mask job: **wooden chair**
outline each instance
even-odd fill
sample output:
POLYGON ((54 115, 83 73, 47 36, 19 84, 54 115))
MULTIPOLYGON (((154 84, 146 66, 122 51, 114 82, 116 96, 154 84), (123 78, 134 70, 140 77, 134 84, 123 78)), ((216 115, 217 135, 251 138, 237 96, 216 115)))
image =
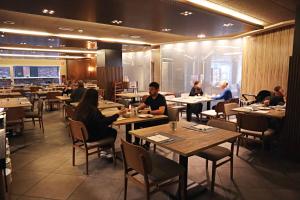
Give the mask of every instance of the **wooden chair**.
POLYGON ((238 143, 236 155, 238 155, 239 151, 239 146, 240 140, 244 141, 244 137, 247 137, 249 140, 248 136, 252 136, 254 140, 257 138, 262 142, 262 149, 264 149, 265 139, 272 136, 274 132, 274 130, 268 128, 268 120, 266 117, 253 114, 239 113, 238 116, 238 129, 242 136, 238 139, 238 143))
POLYGON ((225 103, 224 106, 224 117, 226 121, 229 121, 237 123, 237 122, 236 118, 237 112, 232 110, 232 109, 240 107, 239 106, 239 104, 237 103, 225 103), (234 119, 229 118, 233 116, 234 116, 236 117, 234 119))
POLYGON ((37 107, 37 111, 34 110, 34 107, 32 111, 26 112, 25 113, 25 118, 33 119, 32 120, 32 121, 35 127, 35 122, 37 121, 39 122, 39 126, 43 133, 44 133, 43 115, 43 109, 44 103, 42 99, 39 99, 38 102, 37 107))
POLYGON ((123 92, 124 91, 124 87, 122 86, 124 86, 123 82, 114 82, 113 85, 113 93, 114 91, 113 96, 113 101, 117 102, 119 99, 116 95, 117 94, 119 94, 123 92))
POLYGON ((114 144, 115 142, 115 138, 111 137, 92 142, 87 142, 88 137, 88 133, 85 126, 82 122, 73 120, 70 120, 70 130, 72 138, 73 143, 72 152, 72 163, 74 167, 75 165, 75 148, 81 149, 81 150, 85 151, 86 157, 86 173, 88 176, 88 158, 89 156, 97 153, 99 158, 100 158, 100 151, 106 149, 112 149, 113 159, 114 166, 116 163, 115 148, 114 144))
POLYGON ((57 104, 57 109, 61 108, 60 107, 61 102, 60 100, 56 98, 56 96, 60 96, 63 94, 59 91, 50 91, 52 92, 48 92, 46 96, 46 99, 45 104, 47 108, 47 110, 51 110, 55 104, 56 106, 57 104))
MULTIPOLYGON (((234 144, 236 140, 237 139, 234 139, 228 142, 232 143, 231 144, 231 148, 229 149, 226 148, 221 146, 215 146, 205 150, 199 153, 198 156, 203 158, 206 159, 206 173, 208 173, 208 161, 212 161, 212 178, 210 188, 211 186, 211 191, 214 192, 215 178, 216 172, 216 168, 228 162, 230 162, 230 176, 233 181, 233 164, 234 148, 234 144), (224 159, 227 158, 226 160, 224 159), (220 161, 222 162, 217 162, 220 161)), ((231 122, 227 122, 223 120, 215 119, 213 119, 208 121, 207 125, 222 129, 236 132, 237 128, 236 124, 231 122)))
POLYGON ((215 109, 210 110, 202 111, 200 115, 200 116, 201 121, 204 115, 205 116, 209 118, 219 118, 224 115, 224 106, 225 102, 218 102, 216 106, 215 105, 215 109))
POLYGON ((137 185, 145 189, 146 193, 146 199, 149 200, 151 194, 157 192, 164 186, 176 183, 179 183, 180 193, 183 197, 183 184, 180 180, 183 180, 184 172, 184 168, 175 162, 157 154, 151 154, 141 147, 128 143, 121 139, 121 146, 123 158, 124 170, 124 200, 128 199, 127 198, 127 191, 128 179, 137 185), (140 176, 142 176, 143 180, 139 179, 140 176), (178 177, 179 180, 175 180, 173 179, 178 177))
POLYGON ((6 125, 7 129, 10 129, 15 130, 15 131, 20 129, 20 132, 23 133, 24 129, 24 120, 25 114, 23 108, 8 108, 6 112, 6 125))

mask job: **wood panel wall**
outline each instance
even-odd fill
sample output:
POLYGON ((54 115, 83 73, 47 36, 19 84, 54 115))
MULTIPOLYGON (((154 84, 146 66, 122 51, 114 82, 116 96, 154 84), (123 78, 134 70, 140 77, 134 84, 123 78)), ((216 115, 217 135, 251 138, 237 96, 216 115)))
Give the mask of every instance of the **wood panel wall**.
POLYGON ((275 86, 280 85, 285 89, 287 89, 288 76, 289 62, 289 58, 292 54, 293 42, 294 31, 294 27, 286 27, 270 32, 246 38, 244 38, 242 81, 241 88, 241 93, 253 94, 257 94, 261 90, 265 89, 272 90, 275 86))
POLYGON ((95 80, 97 76, 96 75, 96 60, 94 59, 69 59, 71 60, 67 60, 66 64, 67 72, 67 79, 70 80, 95 80), (93 67, 94 71, 89 71, 88 69, 89 67, 93 67))
POLYGON ((105 99, 112 99, 113 93, 113 82, 123 81, 123 68, 121 67, 97 67, 97 77, 98 83, 101 88, 105 88, 105 99))

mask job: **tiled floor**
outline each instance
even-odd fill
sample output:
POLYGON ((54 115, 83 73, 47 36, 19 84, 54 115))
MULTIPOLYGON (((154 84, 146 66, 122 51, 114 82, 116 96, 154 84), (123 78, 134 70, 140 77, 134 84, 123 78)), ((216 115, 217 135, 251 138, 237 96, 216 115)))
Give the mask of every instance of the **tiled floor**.
MULTIPOLYGON (((26 147, 19 150, 12 154, 13 176, 13 181, 10 190, 10 196, 12 200, 42 200, 46 199, 91 200, 116 200, 123 199, 123 178, 122 163, 118 161, 117 166, 113 167, 112 163, 106 160, 97 158, 96 156, 90 159, 90 176, 84 175, 84 156, 82 152, 77 153, 76 167, 73 167, 71 163, 71 140, 69 137, 62 118, 61 112, 55 111, 56 112, 45 113, 45 135, 41 134, 38 128, 33 129, 31 122, 26 124, 26 131, 23 136, 13 138, 12 143, 26 144, 26 147)), ((229 177, 229 165, 226 164, 217 169, 215 195, 207 191, 195 199, 227 199, 266 200, 270 199, 275 200, 300 200, 300 165, 283 159, 277 155, 276 151, 262 152, 258 147, 256 151, 241 148, 239 157, 235 157, 234 170, 234 181, 232 182, 229 177)), ((205 163, 203 159, 196 157, 189 158, 189 177, 194 181, 206 183, 205 163)), ((133 200, 144 199, 143 190, 130 183, 129 185, 128 198, 133 200)), ((162 193, 156 193, 152 199, 158 200, 170 199, 162 193)), ((173 156, 169 151, 159 149, 160 152, 166 155, 173 156)), ((119 136, 124 136, 124 130, 121 128, 119 136)))

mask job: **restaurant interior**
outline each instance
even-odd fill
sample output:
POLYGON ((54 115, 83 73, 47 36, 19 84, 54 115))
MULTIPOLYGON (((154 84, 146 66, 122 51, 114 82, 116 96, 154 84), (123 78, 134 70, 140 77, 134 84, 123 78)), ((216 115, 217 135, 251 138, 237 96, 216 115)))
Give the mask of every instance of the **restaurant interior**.
POLYGON ((300 124, 299 118, 300 108, 300 0, 84 0, 0 0, 0 200, 140 200, 144 199, 163 200, 175 199, 224 200, 300 200, 300 124))

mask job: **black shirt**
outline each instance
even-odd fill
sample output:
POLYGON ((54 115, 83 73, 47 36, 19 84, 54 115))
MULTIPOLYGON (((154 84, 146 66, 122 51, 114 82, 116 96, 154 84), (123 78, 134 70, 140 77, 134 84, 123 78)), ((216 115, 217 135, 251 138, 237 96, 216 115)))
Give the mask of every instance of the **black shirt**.
POLYGON ((190 92, 189 96, 198 96, 198 95, 202 96, 203 94, 203 92, 201 88, 197 88, 193 87, 190 92))
POLYGON ((150 106, 151 110, 158 110, 160 106, 165 106, 164 116, 165 115, 169 116, 168 115, 168 113, 166 100, 164 96, 160 94, 158 94, 158 96, 154 99, 150 96, 145 100, 145 104, 148 106, 150 106))
POLYGON ((81 87, 78 88, 72 91, 71 95, 70 97, 72 102, 78 102, 82 99, 81 98, 85 92, 86 90, 85 88, 81 87))
POLYGON ((284 98, 281 96, 273 96, 272 98, 271 96, 270 102, 270 106, 284 105, 285 103, 284 98))

